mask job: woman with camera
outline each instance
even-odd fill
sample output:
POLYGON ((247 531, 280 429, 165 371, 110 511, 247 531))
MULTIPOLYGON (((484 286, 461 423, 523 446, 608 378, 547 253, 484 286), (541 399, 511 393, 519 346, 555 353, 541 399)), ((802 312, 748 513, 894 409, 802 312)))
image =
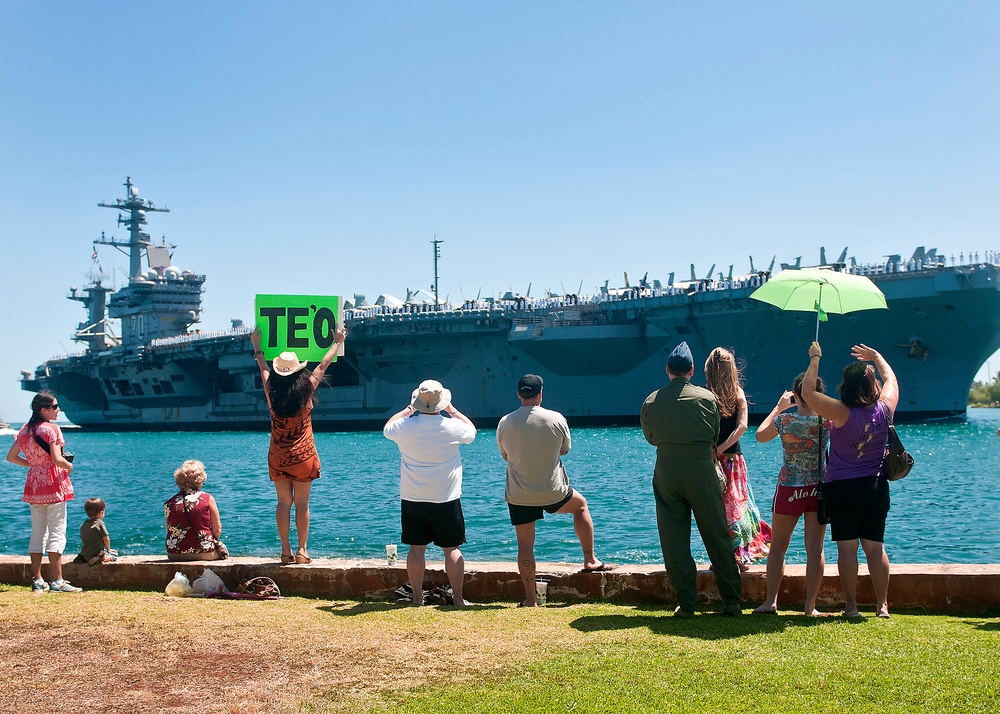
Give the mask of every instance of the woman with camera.
MULTIPOLYGON (((784 572, 785 558, 795 528, 801 516, 804 522, 804 541, 807 557, 804 613, 810 616, 820 616, 816 606, 825 567, 823 542, 827 527, 817 519, 818 487, 823 475, 823 458, 832 424, 821 419, 802 399, 802 386, 806 374, 799 374, 793 382, 792 390, 784 392, 774 408, 756 430, 756 441, 765 443, 779 436, 783 450, 783 460, 772 504, 772 540, 767 560, 766 595, 764 602, 753 611, 762 614, 776 614, 779 591, 784 572), (794 407, 796 412, 787 412, 794 407)), ((815 392, 824 392, 822 380, 816 379, 815 392)))
POLYGON ((31 506, 31 532, 28 549, 31 563, 32 593, 57 592, 75 593, 83 591, 62 578, 62 554, 66 544, 67 501, 74 499, 74 491, 69 476, 73 469, 61 430, 52 420, 58 417, 59 405, 55 395, 51 392, 44 390, 37 393, 31 403, 32 415, 29 421, 20 429, 7 455, 7 462, 28 468, 22 500, 31 506), (46 583, 41 574, 41 568, 43 551, 48 553, 51 582, 46 583))

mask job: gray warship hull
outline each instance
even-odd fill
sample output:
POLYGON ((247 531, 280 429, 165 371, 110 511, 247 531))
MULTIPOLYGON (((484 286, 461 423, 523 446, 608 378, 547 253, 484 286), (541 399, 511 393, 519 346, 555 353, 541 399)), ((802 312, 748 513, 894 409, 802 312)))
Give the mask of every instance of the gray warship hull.
MULTIPOLYGON (((750 298, 757 281, 749 280, 700 290, 695 285, 688 292, 637 290, 586 301, 572 300, 394 313, 355 312, 345 320, 349 333, 345 355, 331 367, 312 418, 316 430, 361 430, 381 428, 387 418, 408 403, 412 389, 423 379, 435 378, 452 390, 456 406, 484 427, 518 406, 514 385, 522 373, 537 373, 545 379, 545 406, 563 412, 574 425, 635 424, 643 398, 665 383, 665 356, 682 340, 689 342, 698 362, 715 346, 729 346, 744 363, 751 420, 758 423, 807 364, 807 349, 815 334, 815 314, 783 311, 750 298)), ((269 418, 246 328, 208 335, 189 335, 128 347, 116 346, 50 360, 22 380, 23 390, 55 390, 66 416, 83 428, 108 431, 169 430, 267 430, 269 418)), ((830 316, 819 333, 824 352, 822 376, 832 387, 838 384, 852 344, 863 342, 883 352, 898 376, 901 392, 897 421, 963 417, 969 389, 977 370, 1000 345, 1000 270, 986 263, 972 266, 935 266, 902 272, 877 272, 870 276, 885 295, 889 309, 830 316)), ((699 364, 694 381, 703 383, 699 364)))

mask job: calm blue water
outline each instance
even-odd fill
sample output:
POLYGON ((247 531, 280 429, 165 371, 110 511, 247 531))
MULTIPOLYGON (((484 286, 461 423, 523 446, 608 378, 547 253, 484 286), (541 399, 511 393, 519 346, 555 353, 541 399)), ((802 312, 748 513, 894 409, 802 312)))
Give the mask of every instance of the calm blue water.
MULTIPOLYGON (((109 503, 106 518, 113 546, 124 554, 162 554, 165 535, 161 503, 176 491, 171 473, 187 457, 204 460, 209 476, 205 489, 217 497, 228 547, 236 555, 276 556, 280 549, 274 524, 274 493, 266 470, 267 434, 228 433, 112 434, 81 433, 67 430, 66 437, 78 460, 73 479, 78 498, 70 504, 69 552, 76 552, 78 526, 85 518, 83 500, 97 495, 109 503)), ((994 478, 1000 471, 1000 410, 978 409, 964 422, 899 426, 900 435, 918 464, 905 480, 891 485, 892 505, 885 539, 894 563, 997 563, 1000 535, 996 526, 1000 497, 994 478)), ((310 550, 315 557, 384 558, 384 544, 399 541, 398 452, 380 433, 317 434, 316 441, 323 463, 323 475, 312 488, 310 550)), ((565 459, 572 485, 588 497, 596 526, 598 556, 617 563, 661 563, 650 483, 655 455, 638 428, 573 429, 573 450, 565 459)), ((469 542, 462 548, 468 560, 515 560, 516 544, 504 501, 504 463, 496 448, 494 430, 485 428, 463 452, 465 473, 463 501, 469 542)), ((5 462, 0 465, 0 495, 10 506, 0 538, 0 554, 25 554, 29 530, 28 506, 20 502, 25 470, 5 462)), ((770 502, 781 459, 779 443, 757 444, 751 429, 742 441, 750 478, 762 516, 770 520, 770 502)), ((548 516, 537 532, 536 556, 543 561, 579 561, 580 553, 569 516, 548 516)), ((805 563, 800 524, 789 552, 789 562, 805 563)), ((695 534, 695 558, 703 563, 708 559, 695 534)))

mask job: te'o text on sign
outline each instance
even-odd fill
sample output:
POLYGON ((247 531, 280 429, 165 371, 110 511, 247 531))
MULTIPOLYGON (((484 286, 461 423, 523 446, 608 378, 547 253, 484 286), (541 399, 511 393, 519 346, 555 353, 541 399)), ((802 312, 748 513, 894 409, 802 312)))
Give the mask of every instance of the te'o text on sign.
POLYGON ((293 351, 300 360, 320 361, 335 341, 335 331, 342 318, 341 309, 342 302, 340 296, 264 295, 257 295, 255 299, 256 324, 261 332, 261 348, 266 359, 271 360, 283 351, 293 351))

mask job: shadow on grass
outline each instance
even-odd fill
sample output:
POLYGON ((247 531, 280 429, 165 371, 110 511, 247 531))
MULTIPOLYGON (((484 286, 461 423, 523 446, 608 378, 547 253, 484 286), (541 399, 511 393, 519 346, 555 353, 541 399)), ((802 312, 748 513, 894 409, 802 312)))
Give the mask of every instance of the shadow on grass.
POLYGON ((672 608, 647 608, 637 608, 634 615, 602 615, 581 617, 571 622, 570 626, 582 632, 590 632, 644 628, 655 634, 710 640, 728 639, 752 634, 781 632, 792 628, 817 626, 832 622, 859 624, 865 622, 865 617, 848 620, 837 617, 808 617, 804 615, 759 615, 745 614, 740 617, 726 617, 717 612, 709 611, 696 612, 695 618, 685 619, 674 617, 672 608))
POLYGON ((991 631, 996 632, 1000 632, 1000 620, 980 621, 968 621, 968 620, 963 623, 969 625, 979 630, 990 632, 991 631))
MULTIPOLYGON (((410 609, 414 606, 392 602, 356 602, 318 606, 317 609, 338 616, 345 617, 361 615, 376 612, 384 612, 397 610, 410 609)), ((464 610, 473 611, 482 610, 503 609, 504 605, 494 604, 472 604, 464 608, 444 605, 428 605, 420 606, 424 609, 431 609, 449 611, 459 611, 464 610)))

